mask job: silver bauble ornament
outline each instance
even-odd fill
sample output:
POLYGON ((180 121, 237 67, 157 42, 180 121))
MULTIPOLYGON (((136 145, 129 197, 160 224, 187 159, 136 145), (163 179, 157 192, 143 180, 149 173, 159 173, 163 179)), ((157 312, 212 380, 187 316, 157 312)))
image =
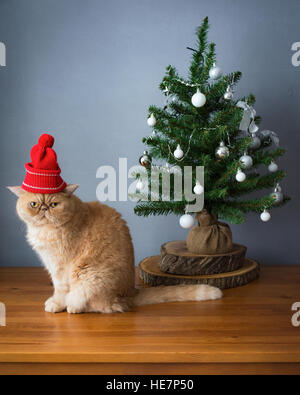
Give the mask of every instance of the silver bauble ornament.
POLYGON ((251 134, 252 138, 251 145, 250 144, 250 149, 254 150, 258 149, 261 145, 261 141, 259 137, 254 133, 251 134))
POLYGON ((244 169, 248 169, 252 167, 253 163, 253 159, 245 152, 243 156, 240 159, 241 164, 242 162, 242 168, 244 169))
POLYGON ((223 97, 224 97, 224 99, 228 101, 232 100, 233 96, 233 92, 230 86, 228 86, 225 93, 223 97))
POLYGON ((212 68, 210 69, 209 74, 210 78, 214 80, 216 80, 220 78, 221 78, 222 74, 222 71, 220 67, 216 66, 216 64, 214 63, 212 68))
POLYGON ((194 106, 198 108, 204 106, 206 102, 206 96, 202 93, 201 93, 199 88, 198 87, 197 91, 192 97, 191 101, 193 105, 194 106))
POLYGON ((217 157, 223 159, 223 158, 227 158, 229 155, 229 150, 227 146, 225 145, 224 141, 221 141, 219 146, 216 150, 215 153, 217 157))
POLYGON ((274 200, 275 199, 273 204, 276 205, 282 202, 283 201, 283 197, 282 190, 279 184, 277 184, 275 188, 273 193, 270 194, 270 198, 271 196, 274 200))
POLYGON ((143 155, 139 158, 139 162, 142 166, 147 167, 149 167, 151 164, 151 157, 149 156, 147 151, 144 151, 143 155))
POLYGON ((271 172, 276 172, 278 170, 278 166, 273 160, 268 167, 268 170, 271 172))

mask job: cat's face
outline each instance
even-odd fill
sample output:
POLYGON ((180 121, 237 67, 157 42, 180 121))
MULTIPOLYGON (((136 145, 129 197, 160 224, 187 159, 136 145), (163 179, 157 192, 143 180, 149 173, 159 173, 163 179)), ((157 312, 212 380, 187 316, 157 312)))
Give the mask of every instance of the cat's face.
POLYGON ((21 190, 23 191, 18 191, 17 211, 19 218, 29 225, 40 226, 50 224, 59 227, 71 220, 75 213, 77 198, 68 191, 66 190, 62 192, 54 194, 37 194, 28 192, 21 190))

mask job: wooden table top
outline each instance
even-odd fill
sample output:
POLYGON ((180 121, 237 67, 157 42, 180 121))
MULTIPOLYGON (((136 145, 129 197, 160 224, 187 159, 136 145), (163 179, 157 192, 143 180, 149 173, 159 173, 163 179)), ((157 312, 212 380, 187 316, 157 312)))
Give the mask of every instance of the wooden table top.
POLYGON ((0 301, 6 304, 7 312, 7 327, 0 327, 0 363, 46 362, 57 363, 97 363, 101 362, 136 363, 241 363, 275 363, 300 363, 300 327, 294 327, 291 323, 292 312, 291 307, 293 303, 300 302, 300 266, 270 266, 262 267, 260 279, 240 288, 225 290, 223 299, 214 301, 171 303, 137 307, 129 313, 107 315, 101 314, 70 315, 65 313, 55 315, 44 312, 44 301, 52 294, 52 287, 48 277, 42 268, 0 268, 0 301))

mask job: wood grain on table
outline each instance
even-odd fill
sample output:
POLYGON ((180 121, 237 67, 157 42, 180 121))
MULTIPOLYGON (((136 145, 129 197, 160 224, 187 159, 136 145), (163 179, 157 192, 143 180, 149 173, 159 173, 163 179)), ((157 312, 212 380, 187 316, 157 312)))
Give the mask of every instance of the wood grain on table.
POLYGON ((0 301, 5 303, 7 311, 7 327, 0 327, 0 373, 79 373, 156 373, 162 374, 233 373, 300 373, 300 327, 294 327, 291 323, 292 312, 291 307, 293 303, 300 301, 300 266, 263 266, 259 279, 245 286, 224 291, 224 298, 217 301, 169 303, 136 307, 131 312, 120 314, 94 314, 72 315, 66 313, 52 314, 44 312, 44 302, 52 293, 52 287, 48 276, 42 268, 0 268, 0 301))

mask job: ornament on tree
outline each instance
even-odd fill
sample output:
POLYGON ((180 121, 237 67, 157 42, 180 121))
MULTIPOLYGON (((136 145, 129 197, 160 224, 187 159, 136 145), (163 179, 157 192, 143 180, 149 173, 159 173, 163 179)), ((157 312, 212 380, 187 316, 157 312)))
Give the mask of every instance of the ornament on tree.
POLYGON ((209 74, 210 78, 214 80, 218 80, 222 75, 222 71, 220 67, 216 66, 216 63, 214 63, 212 68, 210 69, 209 74))
POLYGON ((136 184, 136 187, 138 191, 142 191, 143 190, 145 186, 141 179, 139 178, 136 184))
POLYGON ((187 229, 192 227, 194 223, 194 219, 192 215, 188 214, 185 214, 181 216, 179 222, 181 227, 187 229))
POLYGON ((182 157, 184 156, 184 153, 181 148, 180 145, 177 145, 177 147, 175 151, 174 152, 174 157, 179 160, 183 158, 182 157))
POLYGON ((229 155, 229 150, 227 146, 225 145, 224 141, 221 141, 219 146, 216 150, 215 153, 217 157, 223 159, 223 158, 227 158, 229 155))
POLYGON ((252 157, 247 154, 247 152, 245 152, 243 156, 240 159, 241 164, 242 162, 242 167, 243 169, 247 169, 251 168, 253 164, 253 160, 252 157))
POLYGON ((224 96, 223 96, 225 100, 229 101, 232 100, 234 92, 233 91, 230 85, 228 85, 225 94, 224 92, 224 96))
POLYGON ((153 112, 147 120, 147 123, 150 127, 154 127, 156 123, 156 119, 153 114, 153 112))
POLYGON ((139 158, 139 162, 142 166, 147 167, 149 167, 151 164, 151 157, 149 156, 147 151, 144 151, 143 155, 139 158))
POLYGON ((263 140, 264 140, 268 139, 278 147, 280 145, 280 141, 278 136, 277 133, 269 130, 264 130, 260 132, 260 134, 263 140))
POLYGON ((201 195, 203 193, 204 189, 204 188, 197 179, 196 184, 193 189, 194 193, 197 195, 201 195))
POLYGON ((275 199, 273 204, 276 205, 280 204, 283 200, 283 196, 281 187, 280 186, 278 182, 275 187, 274 191, 270 196, 274 199, 275 199))
POLYGON ((278 166, 273 160, 268 167, 268 170, 271 172, 276 172, 278 170, 278 166))
POLYGON ((238 107, 243 109, 244 110, 243 117, 239 126, 239 130, 247 132, 249 131, 249 133, 256 133, 259 129, 257 125, 255 123, 255 119, 256 113, 255 109, 246 102, 242 101, 238 101, 237 106, 238 107))
POLYGON ((265 209, 261 214, 260 217, 263 222, 266 222, 270 220, 271 218, 271 216, 268 210, 265 209))
POLYGON ((194 106, 198 108, 204 106, 206 102, 206 96, 202 93, 201 93, 199 88, 197 88, 197 92, 193 95, 191 100, 193 105, 194 106))
POLYGON ((236 174, 236 177, 235 177, 238 182, 242 182, 245 181, 246 177, 246 175, 239 167, 236 174))
POLYGON ((252 140, 251 142, 250 149, 254 150, 258 149, 261 145, 261 141, 259 137, 258 136, 257 137, 255 133, 251 133, 252 140))

